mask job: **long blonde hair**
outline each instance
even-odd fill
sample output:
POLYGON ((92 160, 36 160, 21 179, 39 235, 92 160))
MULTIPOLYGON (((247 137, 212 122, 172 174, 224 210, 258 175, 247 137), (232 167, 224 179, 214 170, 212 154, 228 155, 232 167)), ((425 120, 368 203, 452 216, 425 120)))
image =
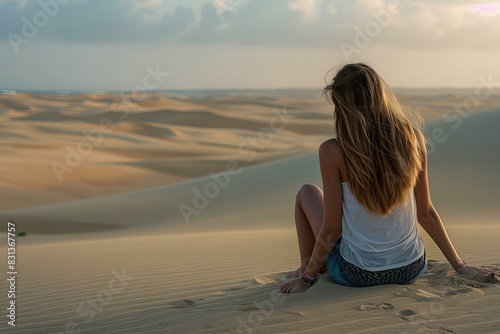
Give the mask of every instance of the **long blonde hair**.
POLYGON ((342 150, 345 161, 348 184, 354 196, 369 212, 387 216, 394 208, 405 203, 408 199, 409 191, 415 186, 418 175, 422 168, 422 159, 419 144, 419 117, 399 100, 382 79, 370 66, 360 63, 346 65, 337 72, 331 83, 325 87, 324 91, 335 107, 334 115, 337 138, 342 150))

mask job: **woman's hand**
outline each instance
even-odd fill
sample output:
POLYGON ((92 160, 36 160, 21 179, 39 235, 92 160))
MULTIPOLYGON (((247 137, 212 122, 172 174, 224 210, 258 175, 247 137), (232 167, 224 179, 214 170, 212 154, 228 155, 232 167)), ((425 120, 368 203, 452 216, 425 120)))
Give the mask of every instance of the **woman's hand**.
POLYGON ((494 278, 497 273, 487 269, 476 267, 467 265, 463 265, 465 266, 457 272, 460 274, 471 275, 481 275, 488 276, 492 278, 494 278))
POLYGON ((303 282, 298 278, 297 278, 290 280, 285 283, 281 286, 281 292, 284 293, 292 293, 303 292, 307 290, 310 286, 307 284, 303 282))

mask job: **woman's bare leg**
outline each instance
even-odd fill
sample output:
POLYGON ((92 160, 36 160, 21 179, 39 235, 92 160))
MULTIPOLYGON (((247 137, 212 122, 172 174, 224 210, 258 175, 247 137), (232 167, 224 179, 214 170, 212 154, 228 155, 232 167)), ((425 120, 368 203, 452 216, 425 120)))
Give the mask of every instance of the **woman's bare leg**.
MULTIPOLYGON (((305 184, 299 191, 296 198, 295 211, 295 220, 299 246, 301 262, 301 266, 293 273, 297 276, 300 276, 307 266, 313 251, 317 236, 321 229, 323 221, 323 192, 318 186, 310 184, 305 184)), ((322 270, 323 272, 326 268, 326 266, 322 270)))

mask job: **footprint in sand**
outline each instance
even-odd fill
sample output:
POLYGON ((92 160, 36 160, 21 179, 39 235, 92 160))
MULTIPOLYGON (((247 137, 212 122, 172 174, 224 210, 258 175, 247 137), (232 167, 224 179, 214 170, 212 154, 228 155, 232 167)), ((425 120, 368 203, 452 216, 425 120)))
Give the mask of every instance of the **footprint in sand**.
POLYGON ((467 288, 463 288, 450 290, 444 293, 444 296, 448 297, 454 300, 455 301, 469 301, 480 298, 484 295, 484 291, 480 289, 476 288, 468 287, 467 288))
MULTIPOLYGON (((404 309, 394 314, 397 316, 407 321, 412 322, 416 321, 417 320, 415 317, 417 314, 417 312, 413 310, 409 309, 404 309)), ((425 326, 430 328, 428 325, 422 324, 425 326)), ((406 331, 405 333, 407 333, 406 331)))
POLYGON ((191 307, 195 306, 196 302, 190 299, 184 299, 182 300, 174 301, 169 304, 169 306, 171 306, 175 309, 182 309, 191 307))
POLYGON ((418 289, 407 288, 403 288, 403 289, 395 293, 399 296, 404 297, 408 297, 413 298, 418 301, 433 301, 438 300, 441 298, 440 296, 424 290, 418 289))
MULTIPOLYGON (((444 333, 455 333, 454 331, 448 328, 442 326, 437 330, 429 325, 428 322, 429 319, 427 315, 424 314, 419 316, 421 318, 419 319, 416 317, 418 313, 415 311, 410 309, 406 309, 400 311, 394 314, 405 320, 410 322, 414 325, 419 326, 419 328, 414 328, 412 332, 421 332, 427 328, 433 332, 444 333)), ((402 333, 410 333, 409 331, 405 331, 402 333)))
POLYGON ((404 309, 406 310, 402 310, 395 314, 401 317, 407 317, 412 316, 417 314, 417 312, 413 310, 409 309, 404 309))
POLYGON ((436 301, 440 300, 445 301, 445 300, 460 301, 468 301, 478 299, 484 295, 484 291, 480 289, 471 287, 460 288, 450 289, 446 291, 439 295, 423 290, 419 289, 405 288, 395 293, 399 296, 404 297, 409 297, 414 299, 417 301, 436 301))
POLYGON ((394 309, 394 305, 393 305, 389 303, 368 303, 370 304, 365 304, 358 306, 358 309, 362 311, 385 310, 389 310, 394 309))

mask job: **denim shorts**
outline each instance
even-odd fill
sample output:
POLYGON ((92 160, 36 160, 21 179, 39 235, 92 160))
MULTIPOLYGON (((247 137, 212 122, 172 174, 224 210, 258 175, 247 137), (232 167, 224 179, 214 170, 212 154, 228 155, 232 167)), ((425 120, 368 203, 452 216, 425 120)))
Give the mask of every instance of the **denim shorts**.
POLYGON ((370 286, 384 284, 409 284, 414 282, 420 278, 425 272, 427 267, 427 259, 425 254, 416 261, 406 266, 382 271, 373 272, 362 269, 346 261, 341 256, 340 251, 341 237, 339 239, 329 254, 326 260, 326 266, 333 281, 341 285, 353 287, 370 286))

